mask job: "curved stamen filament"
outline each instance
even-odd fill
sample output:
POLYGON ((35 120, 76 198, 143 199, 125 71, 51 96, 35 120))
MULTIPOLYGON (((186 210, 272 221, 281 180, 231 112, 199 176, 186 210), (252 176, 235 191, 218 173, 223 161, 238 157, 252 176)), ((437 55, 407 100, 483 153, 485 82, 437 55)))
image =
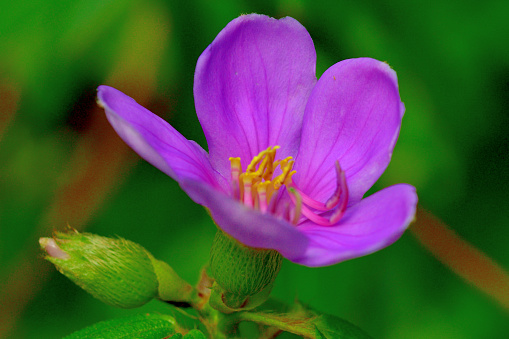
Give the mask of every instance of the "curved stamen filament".
POLYGON ((320 225, 325 226, 332 226, 332 223, 327 219, 315 213, 311 210, 305 205, 302 204, 302 198, 298 192, 294 190, 293 193, 295 194, 290 194, 290 198, 292 201, 296 206, 300 206, 300 211, 299 215, 301 213, 308 219, 320 225), (300 203, 299 205, 299 201, 300 199, 300 203))
POLYGON ((283 172, 283 173, 278 176, 273 180, 274 184, 274 188, 277 190, 278 189, 283 185, 288 185, 291 181, 291 176, 296 173, 296 171, 292 171, 294 162, 291 157, 289 157, 284 159, 279 162, 279 165, 283 172))
POLYGON ((292 185, 288 192, 294 193, 289 195, 296 208, 299 204, 301 209, 303 215, 310 220, 320 225, 327 226, 331 226, 337 223, 343 216, 347 206, 349 196, 345 173, 341 168, 338 161, 336 161, 335 166, 337 178, 337 186, 335 191, 325 204, 313 199, 292 185), (319 214, 315 213, 312 209, 323 212, 328 211, 334 211, 327 219, 319 214), (299 203, 297 197, 302 201, 299 203))
POLYGON ((293 185, 292 187, 302 196, 303 203, 308 206, 316 210, 322 211, 326 211, 330 210, 335 207, 344 200, 348 201, 348 189, 347 189, 345 172, 341 168, 338 161, 335 162, 335 167, 337 179, 337 186, 335 191, 332 196, 328 199, 326 203, 323 203, 313 199, 304 193, 293 185))
POLYGON ((295 206, 293 219, 291 220, 292 224, 296 225, 299 221, 301 214, 303 206, 303 201, 302 196, 292 187, 287 188, 291 198, 291 199, 295 206))

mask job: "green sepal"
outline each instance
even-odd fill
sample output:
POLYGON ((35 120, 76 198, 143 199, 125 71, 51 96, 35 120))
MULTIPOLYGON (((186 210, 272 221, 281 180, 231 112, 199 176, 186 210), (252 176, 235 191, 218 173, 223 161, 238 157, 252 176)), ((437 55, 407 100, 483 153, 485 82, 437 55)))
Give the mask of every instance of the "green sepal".
POLYGON ((265 301, 270 293, 273 283, 280 269, 282 261, 281 255, 275 250, 252 248, 244 245, 222 231, 218 230, 215 237, 211 251, 210 263, 210 269, 212 276, 215 280, 216 285, 211 294, 217 293, 214 297, 216 301, 220 300, 228 309, 235 310, 244 310, 253 308, 259 305, 265 301), (256 299, 256 303, 248 301, 251 299, 256 299))
POLYGON ((164 301, 181 302, 191 302, 196 293, 195 289, 178 275, 167 263, 156 259, 151 255, 150 256, 151 261, 158 280, 158 298, 164 301))
POLYGON ((113 320, 103 321, 73 333, 63 339, 92 339, 99 338, 108 339, 141 338, 145 339, 164 338, 175 334, 176 324, 175 319, 169 315, 155 314, 145 314, 143 315, 137 315, 113 320))

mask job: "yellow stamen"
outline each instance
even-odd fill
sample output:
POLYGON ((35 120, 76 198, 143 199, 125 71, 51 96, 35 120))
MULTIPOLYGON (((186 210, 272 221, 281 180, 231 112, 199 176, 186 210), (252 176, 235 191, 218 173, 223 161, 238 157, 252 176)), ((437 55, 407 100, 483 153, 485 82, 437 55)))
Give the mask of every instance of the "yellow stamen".
POLYGON ((271 182, 269 181, 264 181, 266 182, 261 182, 257 185, 257 189, 258 197, 257 195, 258 208, 259 208, 261 212, 265 213, 267 211, 268 207, 268 202, 270 201, 271 193, 270 195, 271 187, 271 182))
POLYGON ((293 168, 295 162, 291 156, 280 160, 275 160, 278 146, 266 148, 253 158, 244 172, 242 172, 241 159, 237 157, 228 158, 231 164, 231 179, 233 196, 245 205, 264 213, 271 213, 296 225, 301 221, 301 217, 323 226, 331 226, 336 225, 345 213, 348 203, 348 190, 345 173, 336 161, 337 186, 332 196, 325 202, 314 200, 296 187, 292 177, 296 172, 293 168), (290 199, 294 206, 293 208, 289 205, 289 201, 283 198, 280 202, 277 192, 282 186, 286 186, 290 199), (281 174, 274 177, 276 171, 281 174))
POLYGON ((242 173, 240 177, 241 177, 242 182, 241 189, 241 196, 245 205, 252 207, 253 207, 253 196, 252 192, 253 186, 253 177, 247 173, 242 173))
POLYGON ((229 160, 231 164, 231 174, 232 184, 233 194, 235 198, 239 199, 241 198, 240 187, 239 188, 240 180, 240 175, 242 171, 241 163, 241 159, 238 157, 230 157, 229 160))
POLYGON ((256 156, 255 156, 247 167, 245 172, 242 171, 240 158, 230 158, 232 173, 231 173, 234 192, 234 196, 246 205, 260 210, 265 213, 274 194, 281 186, 291 184, 291 177, 296 171, 292 171, 294 162, 291 156, 282 160, 275 160, 276 152, 280 147, 274 146, 262 151, 256 156), (279 166, 282 172, 274 178, 274 172, 279 166))
POLYGON ((277 191, 282 185, 286 185, 290 182, 291 178, 292 175, 296 173, 296 171, 292 171, 294 162, 291 156, 280 161, 280 166, 283 172, 283 173, 278 176, 273 180, 274 182, 274 187, 277 191))
POLYGON ((241 159, 238 157, 232 158, 234 157, 230 157, 229 160, 231 164, 231 175, 232 181, 238 183, 239 179, 239 176, 242 171, 241 163, 241 159))

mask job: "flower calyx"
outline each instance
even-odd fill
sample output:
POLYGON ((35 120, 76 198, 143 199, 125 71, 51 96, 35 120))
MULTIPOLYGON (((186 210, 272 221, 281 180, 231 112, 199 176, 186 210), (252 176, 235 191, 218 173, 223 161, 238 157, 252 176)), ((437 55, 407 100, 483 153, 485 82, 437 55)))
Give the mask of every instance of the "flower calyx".
POLYGON ((280 269, 282 261, 281 255, 274 250, 251 248, 240 243, 222 231, 218 229, 213 243, 209 265, 212 277, 215 279, 210 298, 211 305, 218 310, 225 313, 252 309, 262 304, 269 296, 274 281, 280 269))

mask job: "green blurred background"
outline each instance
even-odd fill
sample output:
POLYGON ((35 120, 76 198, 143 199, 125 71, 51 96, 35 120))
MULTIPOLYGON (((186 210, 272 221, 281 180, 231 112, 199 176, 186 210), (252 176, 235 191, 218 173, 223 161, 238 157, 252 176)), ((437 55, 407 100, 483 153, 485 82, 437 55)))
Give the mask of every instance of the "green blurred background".
MULTIPOLYGON (((195 113, 192 91, 195 62, 200 54, 228 22, 243 13, 257 12, 276 17, 293 16, 307 28, 314 40, 318 55, 317 76, 341 59, 366 56, 386 61, 397 71, 406 113, 392 162, 375 189, 404 181, 416 185, 421 205, 447 223, 449 227, 505 268, 509 268, 509 46, 508 1, 309 1, 215 1, 201 0, 135 1, 104 0, 72 1, 58 0, 9 2, 1 0, 0 13, 0 338, 58 338, 101 320, 151 310, 166 311, 169 307, 154 301, 137 310, 122 310, 104 305, 76 287, 40 257, 37 239, 67 225, 102 235, 118 235, 140 243, 159 258, 170 263, 183 277, 193 282, 206 261, 215 228, 205 211, 182 193, 177 184, 134 154, 118 139, 95 104, 95 88, 103 83, 119 88, 167 120, 185 136, 207 146, 195 113)), ((409 231, 396 244, 372 255, 325 268, 306 268, 285 261, 272 294, 287 302, 297 299, 317 309, 348 319, 377 338, 506 338, 509 332, 508 310, 445 267, 418 242, 409 231)), ((471 263, 461 263, 468 270, 471 263)))

